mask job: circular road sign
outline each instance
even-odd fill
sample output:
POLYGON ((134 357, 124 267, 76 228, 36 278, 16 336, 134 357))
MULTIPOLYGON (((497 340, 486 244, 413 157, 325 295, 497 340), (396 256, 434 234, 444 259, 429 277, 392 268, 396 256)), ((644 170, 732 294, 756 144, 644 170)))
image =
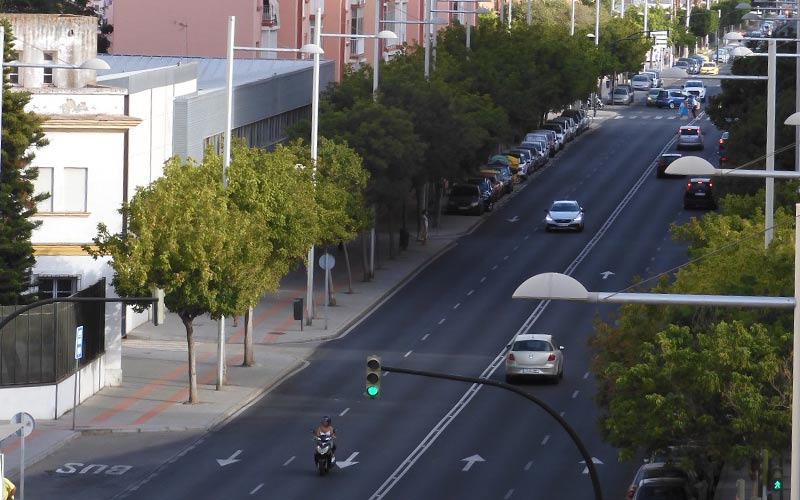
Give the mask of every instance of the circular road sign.
POLYGON ((14 415, 11 420, 11 423, 16 424, 23 424, 23 427, 17 431, 17 435, 21 435, 22 437, 26 437, 30 435, 35 428, 35 419, 29 414, 25 412, 21 412, 14 415))
POLYGON ((335 264, 335 258, 332 254, 325 253, 320 257, 319 262, 319 266, 324 270, 329 270, 334 268, 335 264))

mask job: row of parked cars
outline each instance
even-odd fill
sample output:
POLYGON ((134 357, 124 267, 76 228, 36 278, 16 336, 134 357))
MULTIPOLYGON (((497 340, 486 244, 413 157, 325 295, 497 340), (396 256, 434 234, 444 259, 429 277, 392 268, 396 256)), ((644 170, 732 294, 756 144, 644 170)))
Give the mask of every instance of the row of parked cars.
POLYGON ((528 132, 518 146, 512 147, 490 157, 484 165, 478 168, 475 174, 450 186, 445 209, 450 213, 476 215, 480 215, 493 209, 495 203, 503 196, 512 192, 516 183, 523 182, 536 171, 546 166, 552 157, 564 148, 566 144, 588 129, 591 119, 584 109, 566 109, 559 116, 548 120, 538 129, 528 132))
POLYGON ((678 446, 669 448, 664 452, 656 453, 643 465, 636 472, 626 493, 626 499, 631 500, 710 500, 714 498, 715 491, 721 472, 722 464, 703 452, 699 448, 691 446, 678 446))

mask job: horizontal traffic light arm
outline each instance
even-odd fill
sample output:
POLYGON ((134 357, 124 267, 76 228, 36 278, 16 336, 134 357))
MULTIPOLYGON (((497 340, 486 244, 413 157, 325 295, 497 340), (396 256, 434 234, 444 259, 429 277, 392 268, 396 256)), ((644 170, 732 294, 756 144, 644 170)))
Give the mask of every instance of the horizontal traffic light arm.
POLYGON ((415 370, 383 365, 382 370, 386 372, 391 372, 458 381, 476 384, 493 386, 513 392, 533 402, 543 409, 551 416, 566 430, 581 453, 591 478, 595 500, 603 500, 598 474, 591 456, 575 431, 561 415, 541 400, 530 394, 516 387, 506 383, 490 379, 448 374, 444 373, 415 370))

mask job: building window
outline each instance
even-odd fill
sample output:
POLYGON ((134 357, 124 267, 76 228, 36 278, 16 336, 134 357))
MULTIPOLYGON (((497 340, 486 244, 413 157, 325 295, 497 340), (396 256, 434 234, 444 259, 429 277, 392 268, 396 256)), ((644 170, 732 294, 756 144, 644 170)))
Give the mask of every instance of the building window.
POLYGON ((385 16, 387 20, 398 21, 395 23, 386 23, 385 29, 390 29, 398 35, 398 38, 394 40, 387 40, 387 45, 402 45, 406 39, 406 32, 407 24, 405 23, 406 19, 406 10, 407 6, 406 2, 393 2, 387 4, 385 16))
POLYGON ((278 11, 277 6, 273 5, 270 0, 263 0, 262 9, 262 26, 276 26, 278 23, 278 11))
MULTIPOLYGON (((43 84, 53 84, 53 68, 43 68, 43 84)), ((56 59, 56 52, 43 52, 43 58, 46 63, 54 63, 56 59)))
POLYGON ((87 212, 87 168, 64 168, 63 173, 64 178, 63 187, 63 210, 66 212, 87 212))
MULTIPOLYGON (((10 68, 9 75, 9 81, 11 84, 18 85, 20 84, 19 77, 19 68, 15 66, 6 66, 10 68)), ((21 59, 22 53, 18 51, 15 51, 13 60, 18 61, 21 59)))
POLYGON ((49 193, 50 195, 47 199, 42 201, 37 204, 37 208, 38 212, 53 212, 53 199, 52 195, 53 191, 53 168, 40 167, 38 170, 38 177, 34 183, 34 193, 36 194, 49 193))
POLYGON ((68 297, 78 291, 78 278, 74 276, 65 276, 37 275, 38 294, 39 300, 68 297))
MULTIPOLYGON (((351 6, 351 29, 350 34, 356 34, 360 35, 363 34, 364 12, 363 6, 351 6)), ((364 54, 364 38, 354 38, 350 40, 350 52, 351 56, 361 55, 364 54)))

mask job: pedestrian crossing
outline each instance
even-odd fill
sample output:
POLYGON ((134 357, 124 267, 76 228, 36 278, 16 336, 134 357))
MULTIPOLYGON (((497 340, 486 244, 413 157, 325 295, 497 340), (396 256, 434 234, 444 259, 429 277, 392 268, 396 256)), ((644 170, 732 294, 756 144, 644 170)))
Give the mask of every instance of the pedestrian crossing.
POLYGON ((699 114, 696 119, 691 118, 691 116, 681 116, 679 113, 665 110, 664 114, 658 114, 650 112, 637 112, 604 116, 599 114, 593 118, 596 120, 669 120, 690 121, 694 120, 705 121, 711 121, 710 117, 704 113, 699 114))

